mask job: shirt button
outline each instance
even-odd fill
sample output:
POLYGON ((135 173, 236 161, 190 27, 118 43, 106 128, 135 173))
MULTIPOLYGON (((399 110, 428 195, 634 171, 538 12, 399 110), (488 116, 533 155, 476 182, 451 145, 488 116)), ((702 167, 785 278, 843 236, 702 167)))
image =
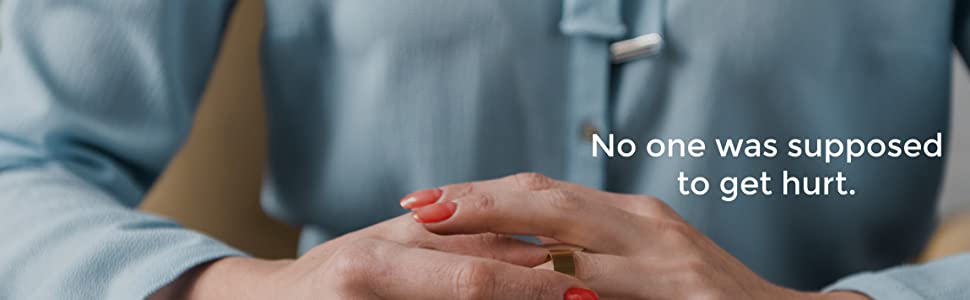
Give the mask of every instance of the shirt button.
POLYGON ((598 130, 592 122, 587 121, 583 125, 581 131, 581 137, 588 142, 592 142, 593 140, 593 136, 594 134, 598 135, 598 130))

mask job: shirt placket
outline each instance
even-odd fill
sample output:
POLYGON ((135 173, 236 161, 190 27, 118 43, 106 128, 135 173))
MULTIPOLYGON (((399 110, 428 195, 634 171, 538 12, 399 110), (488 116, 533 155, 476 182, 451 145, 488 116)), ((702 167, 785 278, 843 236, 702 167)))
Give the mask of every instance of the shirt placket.
POLYGON ((607 109, 609 97, 610 41, 623 36, 626 30, 621 21, 619 0, 566 0, 563 4, 563 12, 559 30, 570 38, 570 43, 567 94, 568 113, 566 120, 570 135, 567 139, 565 180, 596 188, 604 188, 606 161, 602 156, 593 158, 591 154, 593 134, 608 134, 610 130, 607 109))
POLYGON ((612 63, 621 63, 655 54, 659 51, 662 44, 661 28, 656 28, 657 32, 653 32, 625 40, 617 41, 625 37, 628 31, 621 13, 621 0, 564 0, 560 31, 570 39, 567 97, 568 112, 566 120, 571 136, 567 137, 565 171, 566 180, 599 189, 606 189, 607 168, 606 156, 592 157, 592 135, 597 134, 607 142, 610 131, 610 71, 612 63))

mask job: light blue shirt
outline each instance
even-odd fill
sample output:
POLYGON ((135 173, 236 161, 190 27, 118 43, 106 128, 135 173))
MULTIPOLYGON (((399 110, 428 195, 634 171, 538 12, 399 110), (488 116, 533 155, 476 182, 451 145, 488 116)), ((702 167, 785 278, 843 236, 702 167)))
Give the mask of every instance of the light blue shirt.
MULTIPOLYGON (((794 137, 928 137, 949 127, 950 48, 968 49, 968 8, 959 1, 636 1, 600 0, 530 1, 380 1, 272 0, 268 2, 263 54, 270 138, 270 160, 262 206, 273 216, 304 228, 300 251, 339 235, 403 213, 396 199, 416 189, 532 171, 610 191, 656 195, 764 278, 795 289, 855 289, 880 299, 956 299, 970 296, 970 255, 959 255, 927 265, 891 268, 919 254, 934 226, 934 213, 943 164, 942 159, 861 159, 849 164, 800 159, 656 158, 592 158, 585 127, 642 141, 653 138, 794 137), (851 197, 749 196, 727 204, 718 193, 686 197, 678 192, 677 172, 712 177, 757 175, 763 170, 778 174, 783 168, 811 176, 844 172, 858 194, 851 197), (665 42, 659 54, 619 64, 610 63, 610 43, 649 33, 661 33, 665 42)), ((170 221, 133 210, 185 138, 212 65, 231 3, 227 1, 8 0, 3 7, 0 58, 0 299, 128 299, 144 297, 196 264, 240 252, 170 221)))

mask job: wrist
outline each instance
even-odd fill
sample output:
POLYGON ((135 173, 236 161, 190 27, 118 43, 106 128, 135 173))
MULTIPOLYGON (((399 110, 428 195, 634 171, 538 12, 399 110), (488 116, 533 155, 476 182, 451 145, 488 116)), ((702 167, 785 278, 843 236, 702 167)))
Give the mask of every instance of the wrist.
POLYGON ((785 298, 792 299, 799 299, 822 300, 872 300, 868 296, 854 291, 842 291, 820 292, 811 292, 795 291, 796 295, 790 295, 785 298))
POLYGON ((776 296, 765 297, 765 299, 794 299, 817 300, 873 300, 864 294, 858 292, 852 291, 841 290, 825 292, 815 291, 802 291, 775 286, 778 290, 772 295, 776 296))
POLYGON ((820 294, 824 296, 822 299, 827 300, 871 300, 871 298, 863 294, 857 292, 851 291, 833 291, 831 292, 827 292, 820 294))
POLYGON ((245 257, 225 257, 197 267, 184 274, 179 280, 185 280, 181 295, 171 298, 188 300, 201 299, 272 299, 274 287, 276 283, 275 275, 289 264, 291 260, 267 260, 245 257))

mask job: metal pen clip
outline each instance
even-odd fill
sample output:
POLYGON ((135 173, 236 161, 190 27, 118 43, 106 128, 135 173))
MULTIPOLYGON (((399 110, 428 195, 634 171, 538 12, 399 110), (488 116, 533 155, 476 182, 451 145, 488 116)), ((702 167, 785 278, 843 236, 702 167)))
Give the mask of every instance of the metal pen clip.
POLYGON ((651 56, 659 53, 664 41, 661 35, 657 33, 650 33, 630 39, 615 42, 610 45, 611 57, 612 63, 622 63, 639 58, 651 56))

